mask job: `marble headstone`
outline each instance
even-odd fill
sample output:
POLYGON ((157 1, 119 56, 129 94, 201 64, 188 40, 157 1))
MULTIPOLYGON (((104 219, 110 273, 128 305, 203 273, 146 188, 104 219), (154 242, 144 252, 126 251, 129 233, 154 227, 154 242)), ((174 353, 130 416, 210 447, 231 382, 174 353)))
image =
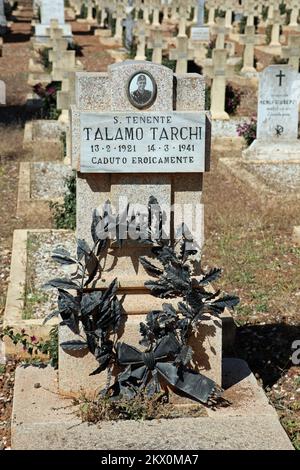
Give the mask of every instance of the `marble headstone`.
POLYGON ((247 150, 243 154, 249 158, 256 158, 270 160, 284 160, 294 158, 300 158, 300 142, 298 138, 298 111, 300 82, 298 72, 288 65, 271 65, 264 70, 260 75, 258 101, 257 138, 247 150))

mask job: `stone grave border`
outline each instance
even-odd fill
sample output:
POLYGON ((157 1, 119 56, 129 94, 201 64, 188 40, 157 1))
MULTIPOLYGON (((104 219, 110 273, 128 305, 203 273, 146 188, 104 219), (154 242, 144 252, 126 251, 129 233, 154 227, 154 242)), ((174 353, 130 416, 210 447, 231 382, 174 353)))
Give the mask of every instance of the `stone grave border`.
POLYGON ((240 182, 245 183, 251 187, 256 193, 258 198, 262 200, 268 197, 271 197, 276 199, 280 199, 284 198, 285 201, 299 199, 300 201, 300 192, 293 192, 293 194, 286 194, 272 189, 265 184, 261 179, 246 168, 241 165, 241 163, 248 164, 246 163, 259 165, 262 164, 267 164, 279 166, 290 163, 296 164, 300 164, 300 160, 296 160, 296 159, 283 162, 271 162, 268 160, 255 160, 236 158, 220 158, 218 161, 223 168, 228 170, 233 176, 237 178, 240 182))
MULTIPOLYGON (((24 297, 26 281, 27 255, 27 242, 29 233, 64 232, 68 232, 67 230, 37 229, 20 229, 14 231, 12 249, 12 253, 10 271, 10 279, 7 291, 6 302, 3 319, 3 328, 8 326, 19 332, 24 328, 27 334, 33 334, 38 338, 43 337, 43 339, 47 338, 53 325, 58 324, 58 319, 51 319, 47 324, 43 325, 43 319, 23 319, 22 315, 24 308, 24 297)), ((7 356, 17 355, 22 357, 26 357, 27 353, 13 345, 9 338, 4 338, 5 352, 7 356)))
MULTIPOLYGON (((206 408, 206 417, 188 417, 169 419, 157 419, 150 421, 109 421, 96 424, 82 423, 75 413, 74 401, 69 397, 58 394, 58 372, 51 368, 17 367, 13 401, 12 438, 12 449, 17 450, 80 450, 142 449, 146 450, 203 449, 231 449, 240 450, 279 449, 294 450, 293 446, 280 423, 275 409, 270 405, 266 396, 245 362, 235 358, 225 358, 222 363, 223 371, 223 383, 232 405, 214 410, 206 408), (39 387, 34 387, 37 382, 39 387)), ((182 407, 187 405, 176 405, 182 407)))
MULTIPOLYGON (((25 217, 34 211, 35 214, 44 212, 42 213, 51 215, 49 204, 50 202, 57 203, 55 202, 62 203, 64 198, 60 197, 49 199, 39 199, 31 197, 31 165, 36 162, 27 162, 20 162, 19 171, 18 191, 17 200, 17 208, 16 213, 17 217, 25 217)), ((62 161, 58 161, 59 163, 64 164, 62 161)))
POLYGON ((67 132, 67 128, 66 124, 58 120, 49 120, 37 119, 39 120, 27 121, 24 128, 23 147, 24 150, 32 151, 33 153, 34 161, 38 161, 40 160, 35 160, 35 156, 38 156, 41 146, 42 142, 46 144, 48 149, 50 146, 57 149, 57 156, 55 160, 59 160, 60 162, 59 154, 61 154, 61 160, 63 163, 63 147, 61 139, 63 132, 67 132), (54 122, 56 126, 61 128, 61 132, 59 134, 56 128, 56 137, 49 137, 49 128, 54 127, 54 122), (45 129, 45 135, 43 135, 43 125, 45 129), (38 127, 37 131, 34 127, 38 127))

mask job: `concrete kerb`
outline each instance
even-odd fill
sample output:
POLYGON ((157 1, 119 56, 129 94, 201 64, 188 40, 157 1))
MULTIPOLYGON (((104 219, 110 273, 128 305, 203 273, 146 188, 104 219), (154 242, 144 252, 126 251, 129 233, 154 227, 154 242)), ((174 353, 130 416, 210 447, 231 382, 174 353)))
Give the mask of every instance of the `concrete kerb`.
MULTIPOLYGON (((18 192, 17 201, 17 217, 25 217, 31 213, 35 213, 36 214, 41 213, 50 215, 50 209, 49 202, 56 202, 60 203, 64 200, 62 197, 58 198, 48 199, 35 199, 31 198, 31 162, 20 162, 19 173, 18 192)), ((63 164, 62 162, 59 163, 63 164)))
POLYGON ((245 362, 238 359, 226 359, 223 361, 224 381, 227 386, 224 395, 230 402, 230 406, 219 408, 215 410, 207 409, 206 416, 194 418, 188 417, 173 419, 163 419, 148 421, 103 421, 95 425, 82 422, 76 414, 77 409, 72 400, 59 394, 57 372, 51 368, 40 369, 35 367, 17 368, 15 380, 12 420, 12 450, 104 450, 117 449, 121 450, 132 449, 158 450, 199 449, 216 450, 220 449, 245 450, 293 450, 293 446, 281 425, 274 409, 268 402, 267 398, 245 362), (37 382, 39 387, 34 387, 37 382))
MULTIPOLYGON (((14 230, 12 253, 10 275, 10 279, 7 292, 3 323, 3 328, 8 327, 12 327, 15 332, 20 332, 23 328, 29 334, 34 335, 39 338, 43 337, 44 339, 48 337, 51 327, 59 322, 57 319, 50 320, 46 325, 43 325, 43 319, 22 319, 25 303, 26 274, 27 260, 27 249, 28 233, 47 232, 47 229, 38 229, 34 230, 14 230)), ((4 338, 5 356, 12 356, 16 355, 24 357, 28 355, 21 348, 17 348, 7 337, 4 338)))
MULTIPOLYGON (((221 168, 228 170, 232 175, 242 182, 244 182, 250 186, 250 188, 254 190, 259 198, 263 200, 269 197, 282 199, 282 193, 274 191, 270 188, 259 178, 249 171, 248 171, 246 167, 242 167, 240 163, 244 163, 245 165, 253 163, 257 164, 257 165, 269 163, 276 165, 283 165, 284 163, 276 161, 272 162, 268 160, 247 160, 239 158, 221 158, 217 161, 219 161, 221 168)), ((300 192, 298 193, 288 194, 284 194, 285 200, 296 200, 300 199, 300 192)), ((300 161, 292 160, 291 159, 291 163, 300 163, 300 161)))
POLYGON ((61 139, 62 134, 68 131, 68 124, 54 120, 46 120, 38 119, 40 120, 27 121, 24 128, 23 145, 23 149, 32 153, 33 161, 41 161, 41 153, 45 153, 48 158, 42 158, 43 161, 56 160, 63 159, 63 143, 61 139))

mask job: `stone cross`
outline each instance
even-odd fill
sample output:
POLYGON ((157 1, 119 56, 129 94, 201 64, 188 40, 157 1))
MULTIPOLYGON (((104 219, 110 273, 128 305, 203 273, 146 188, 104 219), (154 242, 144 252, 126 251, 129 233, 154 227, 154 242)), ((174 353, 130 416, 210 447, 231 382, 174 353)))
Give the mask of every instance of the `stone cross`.
POLYGON ((296 28, 299 26, 298 21, 298 20, 300 5, 298 0, 289 0, 288 5, 288 7, 291 11, 289 26, 289 28, 296 28))
POLYGON ((177 36, 176 41, 176 48, 169 51, 169 58, 172 60, 176 60, 176 74, 183 74, 187 73, 188 63, 189 60, 193 60, 194 56, 194 49, 189 48, 189 41, 187 36, 177 36))
POLYGON ((214 32, 217 36, 216 43, 216 49, 224 49, 225 45, 225 36, 228 34, 229 30, 230 29, 225 26, 225 18, 222 18, 218 17, 216 21, 217 24, 214 28, 214 32))
POLYGON ((178 36, 185 36, 186 34, 186 25, 188 13, 188 9, 186 5, 182 4, 180 4, 179 11, 179 21, 178 36))
POLYGON ((277 4, 276 6, 277 0, 269 0, 268 7, 267 20, 266 24, 267 22, 268 25, 273 23, 274 15, 274 7, 277 8, 278 8, 277 4))
POLYGON ((143 19, 138 19, 134 28, 134 33, 137 37, 137 49, 136 53, 135 60, 145 60, 146 37, 148 36, 148 29, 143 19))
POLYGON ((116 22, 115 29, 115 33, 114 37, 115 41, 122 42, 123 38, 123 22, 125 15, 125 5, 123 0, 119 0, 117 4, 116 5, 115 16, 116 22))
POLYGON ((232 17, 233 5, 234 1, 232 0, 224 0, 224 8, 226 12, 225 15, 225 26, 229 31, 232 27, 232 17))
POLYGON ((150 35, 148 40, 147 43, 148 48, 153 49, 152 58, 152 62, 157 64, 161 64, 162 60, 162 54, 163 48, 167 46, 167 42, 168 41, 164 40, 161 28, 151 28, 150 31, 150 35))
POLYGON ((227 63, 227 51, 224 49, 214 49, 212 53, 212 59, 207 59, 204 65, 204 72, 212 79, 211 94, 211 110, 212 119, 228 120, 229 116, 225 110, 226 78, 230 78, 234 76, 234 69, 235 65, 229 61, 227 63))
POLYGON ((210 26, 214 26, 215 24, 215 11, 217 6, 216 4, 216 0, 207 0, 206 5, 208 9, 208 18, 207 25, 210 26))
POLYGON ((246 25, 249 26, 253 26, 254 24, 254 17, 256 13, 256 9, 257 3, 255 0, 246 0, 245 4, 244 11, 245 16, 247 16, 247 21, 246 25))
POLYGON ((281 47, 281 44, 279 40, 280 38, 280 23, 281 25, 280 16, 280 12, 278 7, 277 5, 276 10, 274 7, 273 14, 273 22, 271 36, 271 41, 269 45, 269 47, 277 47, 275 48, 281 47))
POLYGON ((152 8, 152 12, 153 16, 152 25, 154 27, 158 27, 160 26, 159 17, 160 9, 161 5, 161 1, 159 0, 152 0, 151 4, 152 8))
POLYGON ((143 19, 146 25, 149 25, 150 23, 149 15, 150 13, 150 4, 149 0, 144 0, 142 8, 143 12, 143 19))
POLYGON ((282 57, 284 58, 288 58, 288 64, 292 66, 298 73, 299 69, 300 49, 300 36, 296 35, 290 34, 288 38, 288 46, 286 46, 282 47, 282 57))
POLYGON ((239 42, 244 45, 243 60, 243 66, 241 70, 242 74, 249 77, 257 75, 257 71, 254 67, 254 46, 259 43, 259 38, 255 34, 255 26, 247 26, 246 24, 245 30, 245 34, 240 36, 239 42))

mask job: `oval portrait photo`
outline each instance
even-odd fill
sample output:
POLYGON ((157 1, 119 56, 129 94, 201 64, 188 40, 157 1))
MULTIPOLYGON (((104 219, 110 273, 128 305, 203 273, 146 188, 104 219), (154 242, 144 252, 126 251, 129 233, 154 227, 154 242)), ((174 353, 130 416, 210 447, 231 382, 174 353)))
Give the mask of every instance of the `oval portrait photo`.
POLYGON ((155 79, 148 73, 143 71, 139 71, 129 78, 128 89, 128 97, 132 105, 139 109, 143 109, 148 107, 152 105, 156 98, 156 93, 157 89, 155 79))

